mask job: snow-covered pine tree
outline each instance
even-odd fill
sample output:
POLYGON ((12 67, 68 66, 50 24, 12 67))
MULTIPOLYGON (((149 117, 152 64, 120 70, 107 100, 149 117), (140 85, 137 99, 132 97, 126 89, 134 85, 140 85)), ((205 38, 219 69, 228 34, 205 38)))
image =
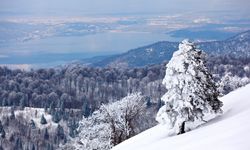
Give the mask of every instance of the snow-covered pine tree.
POLYGON ((162 124, 166 124, 171 130, 170 134, 181 134, 187 131, 191 130, 213 118, 217 115, 221 113, 222 102, 218 100, 219 93, 217 90, 215 83, 212 78, 212 75, 208 71, 204 63, 205 59, 205 53, 195 47, 195 45, 187 40, 183 40, 179 46, 179 50, 174 53, 172 58, 167 65, 166 74, 163 83, 166 87, 168 91, 163 95, 162 99, 166 104, 160 108, 157 115, 156 120, 162 124))

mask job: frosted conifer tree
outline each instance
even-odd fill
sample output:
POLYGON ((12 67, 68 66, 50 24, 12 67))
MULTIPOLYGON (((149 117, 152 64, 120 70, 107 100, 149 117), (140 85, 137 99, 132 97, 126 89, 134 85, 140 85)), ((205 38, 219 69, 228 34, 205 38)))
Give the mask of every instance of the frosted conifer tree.
POLYGON ((195 45, 187 40, 183 40, 179 46, 179 50, 174 53, 172 58, 167 65, 166 74, 163 83, 166 87, 168 91, 163 95, 162 99, 166 104, 160 108, 157 115, 156 120, 163 124, 167 124, 172 134, 181 134, 193 129, 211 119, 222 112, 221 108, 223 103, 217 99, 219 94, 216 87, 211 75, 208 71, 204 63, 205 54, 200 50, 196 49, 195 45))

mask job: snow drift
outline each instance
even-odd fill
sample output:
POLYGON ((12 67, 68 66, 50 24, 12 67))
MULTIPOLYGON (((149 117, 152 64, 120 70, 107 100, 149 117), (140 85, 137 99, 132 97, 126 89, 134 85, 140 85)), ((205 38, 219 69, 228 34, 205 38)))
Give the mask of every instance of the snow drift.
POLYGON ((128 140, 127 140, 113 148, 113 150, 163 150, 167 149, 176 150, 212 150, 250 150, 250 141, 249 143, 250 135, 250 83, 244 87, 232 92, 225 96, 219 99, 225 104, 222 108, 224 110, 224 114, 214 119, 194 130, 181 135, 169 137, 167 128, 163 125, 158 125, 128 140))

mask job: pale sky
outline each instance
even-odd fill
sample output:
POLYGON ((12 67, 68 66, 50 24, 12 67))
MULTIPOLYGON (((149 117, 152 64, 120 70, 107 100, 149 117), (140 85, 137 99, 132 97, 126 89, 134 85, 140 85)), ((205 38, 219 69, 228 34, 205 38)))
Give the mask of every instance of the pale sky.
POLYGON ((0 0, 0 13, 7 12, 11 12, 15 14, 30 13, 41 15, 61 15, 68 14, 72 15, 97 14, 104 14, 127 13, 157 13, 161 12, 166 13, 183 13, 187 11, 197 12, 202 11, 233 11, 237 13, 243 13, 247 14, 249 12, 250 4, 250 0, 194 0, 0 0))

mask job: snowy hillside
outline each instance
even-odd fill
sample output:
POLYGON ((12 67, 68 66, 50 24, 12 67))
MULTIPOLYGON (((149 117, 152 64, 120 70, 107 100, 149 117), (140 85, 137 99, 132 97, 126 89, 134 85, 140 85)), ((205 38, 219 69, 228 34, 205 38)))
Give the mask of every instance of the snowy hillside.
MULTIPOLYGON (((13 113, 15 114, 16 118, 21 118, 22 116, 26 122, 30 122, 30 120, 33 120, 37 128, 42 129, 49 128, 47 129, 55 130, 58 125, 59 124, 52 121, 52 116, 44 111, 44 109, 40 108, 25 107, 24 110, 17 110, 13 113), (46 124, 41 124, 40 121, 42 115, 44 115, 45 118, 47 122, 46 124)), ((0 119, 4 118, 4 117, 12 115, 11 114, 11 107, 1 107, 0 110, 0 119)), ((66 122, 61 121, 60 124, 66 127, 67 127, 65 123, 66 122)))
POLYGON ((165 126, 161 125, 156 126, 126 141, 120 144, 113 148, 113 150, 163 150, 167 149, 176 150, 212 150, 250 150, 250 141, 249 143, 250 135, 249 133, 250 129, 250 89, 250 83, 244 87, 232 92, 225 96, 220 99, 224 104, 223 109, 225 113, 221 116, 194 130, 181 135, 176 136, 168 137, 168 133, 165 126))

